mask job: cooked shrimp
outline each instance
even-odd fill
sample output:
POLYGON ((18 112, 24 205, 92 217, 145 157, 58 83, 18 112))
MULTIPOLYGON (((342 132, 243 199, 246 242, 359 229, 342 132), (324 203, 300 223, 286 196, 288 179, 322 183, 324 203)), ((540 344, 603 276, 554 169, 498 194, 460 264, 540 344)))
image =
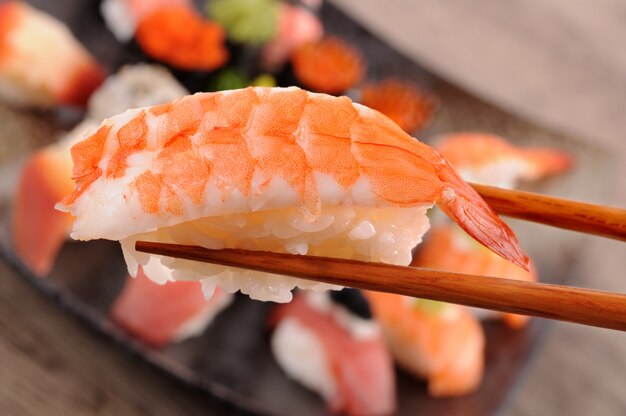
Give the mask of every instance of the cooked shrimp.
POLYGON ((464 307, 439 302, 420 300, 387 293, 367 292, 367 297, 370 302, 376 319, 380 322, 387 342, 398 364, 415 375, 427 379, 429 394, 435 397, 461 396, 475 391, 481 383, 484 367, 484 351, 485 339, 483 330, 479 322, 464 307))
MULTIPOLYGON (((133 110, 105 121, 95 134, 73 147, 75 189, 59 206, 77 216, 72 236, 79 239, 103 238, 123 240, 128 260, 132 257, 144 263, 148 259, 134 252, 133 243, 138 237, 181 242, 193 234, 196 243, 217 247, 245 247, 348 257, 408 264, 410 257, 386 259, 381 257, 387 248, 391 256, 410 251, 428 227, 424 209, 436 203, 475 238, 509 260, 524 266, 528 262, 512 232, 477 194, 457 174, 450 164, 431 148, 412 138, 380 113, 351 102, 348 98, 309 93, 298 88, 278 89, 256 87, 221 93, 196 94, 165 105, 133 110), (405 229, 391 224, 401 218, 406 218, 405 229), (393 247, 400 240, 407 247, 393 247), (239 231, 244 240, 234 238, 239 231)), ((131 275, 137 265, 130 262, 131 275)))

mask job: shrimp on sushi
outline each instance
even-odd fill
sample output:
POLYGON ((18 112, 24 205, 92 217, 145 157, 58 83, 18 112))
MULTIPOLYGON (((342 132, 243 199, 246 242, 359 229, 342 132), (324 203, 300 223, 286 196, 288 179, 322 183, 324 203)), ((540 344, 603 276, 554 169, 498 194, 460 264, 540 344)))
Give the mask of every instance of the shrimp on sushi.
MULTIPOLYGON (((435 204, 476 239, 504 257, 526 268, 527 260, 512 231, 436 151, 406 134, 385 116, 345 98, 312 93, 296 88, 249 88, 217 93, 200 93, 164 105, 128 111, 105 121, 98 130, 72 148, 76 188, 57 207, 76 216, 72 237, 83 240, 101 238, 120 240, 131 275, 136 275, 139 264, 146 264, 151 256, 135 251, 134 243, 141 240, 201 245, 210 248, 240 248, 357 259, 407 265, 411 260, 411 250, 430 226, 425 211, 435 204)), ((202 279, 209 294, 217 283, 228 292, 240 290, 254 298, 284 302, 291 300, 291 290, 297 285, 307 288, 321 284, 282 276, 253 272, 164 257, 160 263, 171 272, 171 279, 202 279)))
POLYGON ((275 329, 272 336, 271 345, 275 359, 288 376, 322 396, 332 412, 352 415, 391 415, 396 410, 395 377, 392 360, 386 348, 379 325, 373 320, 368 303, 357 289, 343 289, 343 291, 298 293, 291 303, 280 305, 270 317, 270 323, 275 329))
POLYGON ((112 307, 111 312, 111 318, 119 325, 141 341, 154 347, 162 347, 172 342, 179 342, 190 337, 200 335, 219 313, 232 302, 233 295, 225 293, 218 288, 208 300, 204 298, 198 287, 199 283, 187 281, 171 282, 160 285, 146 277, 146 273, 141 267, 136 278, 127 278, 124 288, 112 307))
POLYGON ((9 1, 0 4, 0 99, 18 106, 50 107, 57 105, 67 105, 84 106, 91 94, 101 83, 105 77, 104 71, 77 40, 63 23, 48 15, 29 6, 25 2, 9 1))
MULTIPOLYGON (((533 180, 547 175, 560 173, 570 169, 573 160, 567 153, 553 149, 524 149, 515 147, 498 136, 482 133, 457 133, 441 138, 437 150, 456 167, 464 179, 495 186, 514 188, 520 179, 533 180)), ((485 275, 527 281, 538 281, 538 276, 533 264, 526 270, 502 259, 480 245, 476 244, 469 236, 452 224, 447 223, 435 225, 417 254, 413 265, 459 273, 485 275)), ((530 319, 526 316, 507 313, 502 314, 476 309, 471 309, 482 318, 501 316, 505 323, 512 328, 522 328, 530 319)))
POLYGON ((427 380, 429 394, 434 397, 449 397, 460 396, 472 393, 479 387, 483 374, 485 337, 481 324, 462 306, 385 293, 366 292, 366 296, 370 303, 375 319, 380 323, 387 343, 397 363, 412 374, 427 380))

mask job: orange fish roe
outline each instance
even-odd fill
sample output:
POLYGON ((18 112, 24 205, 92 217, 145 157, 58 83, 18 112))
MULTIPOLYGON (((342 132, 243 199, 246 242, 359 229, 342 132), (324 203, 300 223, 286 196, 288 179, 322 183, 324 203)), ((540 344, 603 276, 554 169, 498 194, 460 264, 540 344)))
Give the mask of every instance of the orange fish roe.
POLYGON ((140 22, 136 35, 136 40, 145 53, 156 59, 177 68, 188 70, 212 70, 221 66, 228 60, 229 54, 224 45, 225 34, 222 28, 218 25, 202 18, 195 12, 185 7, 177 7, 158 10, 140 22))
POLYGON ((292 54, 292 62, 295 75, 299 81, 307 87, 316 91, 331 94, 340 94, 356 84, 362 79, 365 72, 365 62, 360 53, 341 39, 334 37, 327 37, 319 41, 303 45, 295 50, 292 54))
POLYGON ((410 133, 422 128, 431 117, 434 109, 434 101, 417 88, 413 83, 394 78, 389 78, 378 83, 369 83, 362 88, 362 93, 361 104, 377 110, 389 117, 405 131, 410 133))

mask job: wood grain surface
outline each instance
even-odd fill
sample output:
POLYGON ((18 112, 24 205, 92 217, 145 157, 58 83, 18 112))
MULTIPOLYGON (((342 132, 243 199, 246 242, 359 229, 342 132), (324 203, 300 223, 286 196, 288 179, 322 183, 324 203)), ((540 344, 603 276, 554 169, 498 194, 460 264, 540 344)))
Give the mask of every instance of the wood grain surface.
MULTIPOLYGON (((523 0, 504 2, 497 0, 418 0, 333 0, 337 4, 354 10, 356 16, 410 55, 435 71, 475 93, 531 120, 604 143, 626 161, 626 55, 623 51, 626 40, 626 3, 616 0, 585 1, 523 0)), ((229 412, 199 392, 185 389, 91 331, 37 291, 13 271, 0 262, 0 415, 60 415, 75 414, 130 415, 224 414, 229 412)), ((560 323, 555 325, 546 347, 514 401, 511 413, 516 416, 537 415, 626 415, 626 334, 560 323)), ((623 243, 589 237, 588 256, 579 262, 576 284, 606 290, 626 292, 626 253, 623 243)), ((626 207, 626 185, 622 179, 610 200, 596 202, 626 207)), ((626 179, 626 162, 614 174, 626 179)))

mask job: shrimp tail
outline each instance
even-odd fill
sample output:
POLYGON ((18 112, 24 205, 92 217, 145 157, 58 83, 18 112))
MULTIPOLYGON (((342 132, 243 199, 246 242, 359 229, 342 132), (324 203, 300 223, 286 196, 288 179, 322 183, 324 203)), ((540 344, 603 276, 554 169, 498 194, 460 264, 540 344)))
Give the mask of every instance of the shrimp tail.
POLYGON ((438 175, 444 186, 444 189, 437 204, 441 209, 473 238, 502 257, 529 271, 529 258, 522 250, 512 230, 499 218, 495 212, 478 194, 470 185, 463 181, 449 163, 445 162, 444 168, 438 171, 438 175))

